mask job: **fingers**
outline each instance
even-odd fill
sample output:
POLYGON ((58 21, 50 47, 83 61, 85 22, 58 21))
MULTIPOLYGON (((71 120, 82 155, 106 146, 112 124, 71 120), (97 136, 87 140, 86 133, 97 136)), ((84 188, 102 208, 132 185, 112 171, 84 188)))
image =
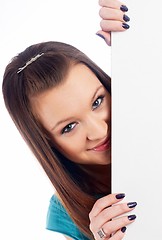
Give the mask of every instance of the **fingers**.
POLYGON ((125 4, 120 1, 112 0, 99 0, 99 5, 102 7, 107 7, 116 9, 120 9, 122 7, 120 6, 125 6, 125 4))
POLYGON ((111 234, 115 233, 119 230, 123 228, 125 226, 126 226, 135 221, 136 217, 136 215, 128 215, 130 216, 126 216, 114 219, 113 221, 110 221, 104 224, 102 227, 103 230, 106 235, 106 236, 110 236, 111 234))
POLYGON ((104 224, 103 224, 101 228, 97 228, 91 229, 95 237, 95 239, 99 239, 101 238, 101 235, 105 237, 103 238, 107 240, 110 239, 117 240, 122 239, 126 230, 126 226, 134 222, 136 218, 136 215, 128 215, 130 216, 125 216, 118 218, 115 219, 104 224), (100 238, 99 237, 100 235, 100 238))
POLYGON ((131 223, 136 219, 136 215, 130 214, 127 215, 129 216, 124 215, 122 215, 131 211, 136 207, 137 203, 135 202, 124 203, 120 203, 120 202, 125 196, 126 195, 122 193, 120 194, 110 194, 104 197, 97 200, 94 205, 89 215, 90 220, 90 224, 89 227, 91 231, 95 237, 96 240, 98 240, 102 237, 99 235, 103 235, 104 239, 106 240, 110 239, 115 240, 119 240, 123 238, 125 230, 127 229, 124 227, 131 223))
POLYGON ((110 32, 114 31, 112 32, 119 32, 124 31, 129 28, 129 25, 123 22, 114 20, 115 21, 111 20, 107 21, 108 20, 102 20, 100 23, 100 24, 102 31, 110 32))
POLYGON ((101 18, 100 24, 101 30, 97 32, 97 35, 102 36, 106 42, 109 47, 111 44, 111 32, 121 32, 126 31, 130 27, 128 23, 130 20, 130 19, 126 12, 128 11, 128 9, 125 5, 125 4, 117 0, 99 0, 99 4, 101 7, 100 11, 99 9, 99 14, 101 18))
POLYGON ((109 207, 105 209, 99 214, 97 218, 94 219, 93 224, 99 228, 104 224, 114 218, 121 215, 121 214, 126 213, 131 211, 136 207, 137 203, 135 202, 132 202, 128 203, 118 204, 111 207, 109 207))
POLYGON ((105 32, 101 30, 100 30, 96 33, 99 37, 103 38, 108 46, 111 46, 111 32, 105 32))
POLYGON ((122 200, 125 196, 126 195, 122 193, 120 194, 110 194, 97 200, 94 205, 89 215, 90 220, 95 217, 102 211, 106 208, 116 203, 117 203, 122 200))
POLYGON ((125 15, 123 12, 123 11, 115 9, 108 8, 106 7, 102 7, 99 11, 99 15, 102 19, 106 19, 113 20, 123 21, 123 17, 124 18, 123 16, 125 15))
MULTIPOLYGON (((108 31, 106 32, 115 31, 123 31, 129 28, 129 25, 126 23, 130 21, 130 20, 129 16, 122 10, 121 11, 121 6, 123 6, 124 5, 120 5, 120 9, 119 6, 116 8, 111 8, 110 6, 102 7, 99 12, 99 14, 101 18, 102 19, 100 23, 101 29, 103 31, 108 31)), ((119 2, 115 0, 113 0, 113 3, 115 3, 115 2, 119 4, 119 2)), ((109 2, 111 0, 107 1, 109 2)))
POLYGON ((110 240, 119 240, 123 239, 124 236, 126 231, 126 227, 122 227, 122 228, 118 230, 115 234, 114 236, 113 234, 113 236, 108 239, 110 240))

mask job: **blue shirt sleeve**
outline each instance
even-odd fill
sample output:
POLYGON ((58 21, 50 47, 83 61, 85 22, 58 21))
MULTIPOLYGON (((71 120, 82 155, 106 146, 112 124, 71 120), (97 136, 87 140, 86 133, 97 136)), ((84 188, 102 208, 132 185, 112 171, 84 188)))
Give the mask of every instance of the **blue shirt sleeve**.
POLYGON ((75 240, 89 240, 79 229, 73 221, 60 201, 57 197, 56 195, 53 195, 50 200, 49 208, 48 208, 46 224, 46 229, 57 232, 61 233, 75 240))

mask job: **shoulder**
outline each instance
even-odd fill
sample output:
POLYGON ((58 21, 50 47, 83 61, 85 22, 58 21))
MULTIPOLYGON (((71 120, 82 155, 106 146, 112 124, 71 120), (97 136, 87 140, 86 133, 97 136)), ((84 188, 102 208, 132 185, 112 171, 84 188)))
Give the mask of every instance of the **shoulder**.
POLYGON ((50 202, 47 214, 46 225, 46 227, 49 231, 50 230, 61 233, 73 239, 80 240, 88 240, 80 231, 71 218, 67 212, 65 208, 62 204, 57 195, 53 195, 50 200, 50 202))
POLYGON ((56 195, 53 195, 50 200, 50 201, 47 214, 46 225, 47 229, 55 231, 59 230, 60 226, 61 228, 62 223, 66 221, 66 222, 70 220, 69 217, 69 216, 66 210, 59 199, 56 195))

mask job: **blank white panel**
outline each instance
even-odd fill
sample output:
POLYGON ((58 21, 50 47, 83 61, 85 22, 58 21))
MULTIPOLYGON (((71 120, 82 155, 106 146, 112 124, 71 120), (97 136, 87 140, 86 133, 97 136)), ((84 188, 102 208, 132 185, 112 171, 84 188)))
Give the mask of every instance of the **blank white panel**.
POLYGON ((162 34, 161 25, 162 21, 161 4, 160 0, 154 2, 135 0, 137 1, 124 1, 129 9, 127 14, 131 18, 130 25, 130 29, 122 33, 113 33, 112 38, 112 120, 112 162, 113 160, 112 169, 112 186, 113 192, 126 192, 126 198, 122 201, 137 201, 138 205, 133 213, 137 215, 136 222, 128 226, 127 233, 124 239, 130 240, 161 239, 162 233, 162 222, 161 218, 162 208, 162 189, 161 185, 162 181, 162 34))

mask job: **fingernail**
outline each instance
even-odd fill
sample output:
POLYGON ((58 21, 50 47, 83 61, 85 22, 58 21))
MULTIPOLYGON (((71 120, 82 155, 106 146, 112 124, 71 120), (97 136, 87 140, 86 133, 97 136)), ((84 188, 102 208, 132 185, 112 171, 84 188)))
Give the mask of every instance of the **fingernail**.
POLYGON ((126 227, 122 227, 121 230, 123 233, 126 231, 126 227))
POLYGON ((121 194, 117 194, 116 197, 117 199, 121 199, 125 197, 125 194, 123 193, 119 193, 121 194))
POLYGON ((123 20, 126 22, 130 21, 130 19, 125 13, 123 16, 123 20))
POLYGON ((130 208, 134 208, 137 204, 137 202, 130 202, 126 205, 130 208))
POLYGON ((105 40, 104 36, 98 33, 95 34, 105 40))
POLYGON ((127 12, 128 10, 127 6, 123 5, 121 5, 120 10, 124 12, 127 12))
POLYGON ((129 215, 128 218, 131 222, 132 220, 136 219, 136 215, 129 215))
POLYGON ((129 29, 130 27, 128 24, 124 23, 122 23, 122 27, 125 29, 129 29))

